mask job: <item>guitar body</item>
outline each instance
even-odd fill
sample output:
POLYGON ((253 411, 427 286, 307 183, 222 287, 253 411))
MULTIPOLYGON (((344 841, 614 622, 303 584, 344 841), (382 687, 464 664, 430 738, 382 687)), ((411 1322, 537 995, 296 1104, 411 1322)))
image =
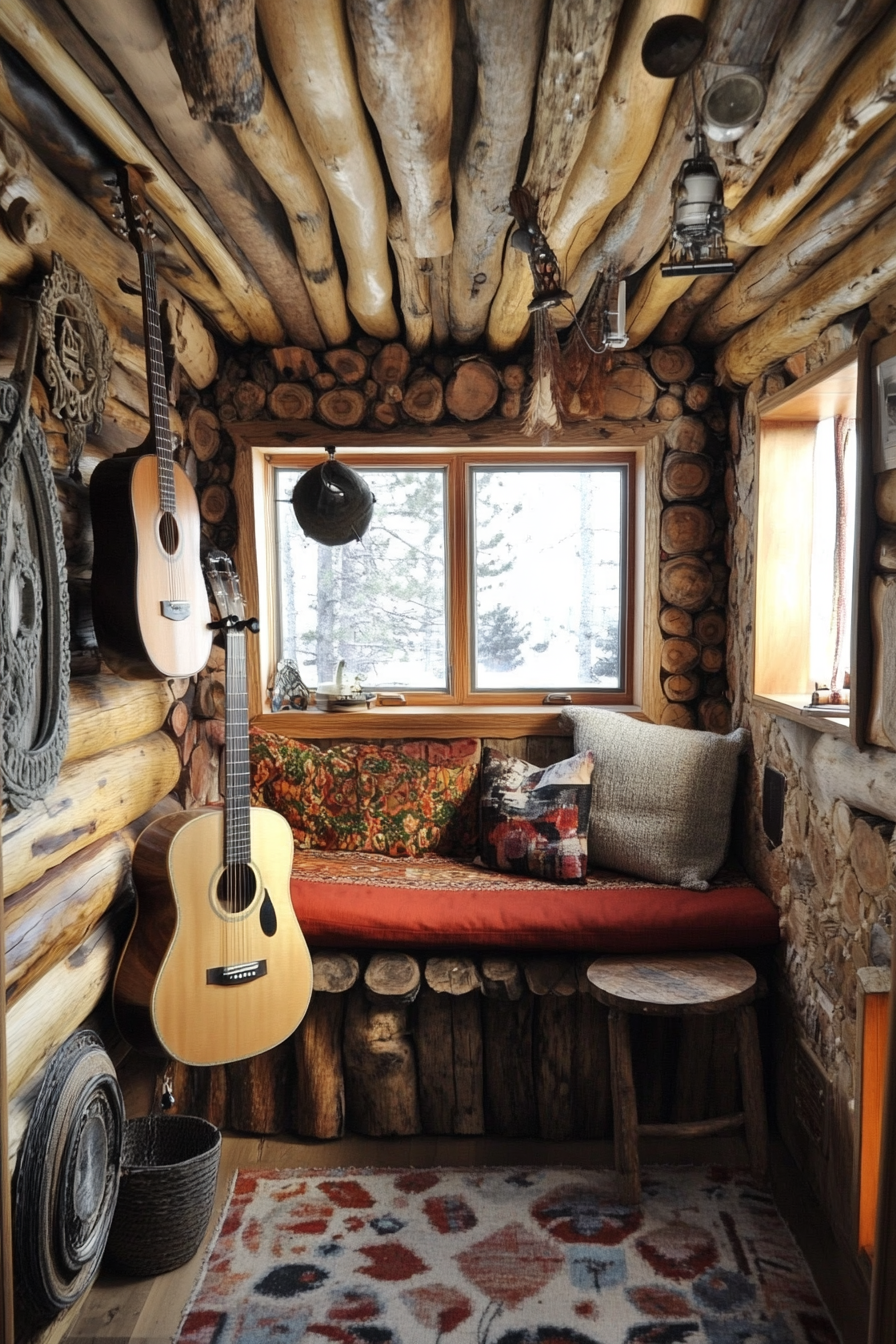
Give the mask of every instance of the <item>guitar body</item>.
POLYGON ((179 464, 172 463, 176 514, 163 515, 159 502, 158 465, 154 452, 137 457, 113 457, 98 464, 90 480, 90 502, 94 534, 92 601, 94 625, 102 657, 116 674, 127 679, 155 679, 190 676, 201 670, 209 659, 212 635, 208 627, 209 609, 200 557, 200 519, 195 490, 179 464))
POLYGON ((139 1050, 169 1055, 189 1065, 212 1065, 257 1055, 285 1040, 299 1025, 310 1001, 313 975, 310 955, 291 903, 289 884, 293 855, 293 834, 283 817, 266 809, 250 808, 251 843, 254 896, 244 910, 232 914, 220 903, 218 885, 223 869, 224 815, 217 809, 168 815, 151 824, 140 836, 133 856, 133 872, 138 894, 137 916, 117 971, 113 991, 115 1018, 124 1037, 139 1050), (241 968, 263 964, 264 972, 241 981, 241 968))

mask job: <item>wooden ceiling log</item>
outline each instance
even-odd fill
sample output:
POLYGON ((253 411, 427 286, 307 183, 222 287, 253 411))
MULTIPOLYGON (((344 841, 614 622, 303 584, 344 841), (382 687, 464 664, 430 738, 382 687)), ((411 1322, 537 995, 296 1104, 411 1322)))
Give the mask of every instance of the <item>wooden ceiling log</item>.
POLYGON ((70 10, 119 71, 152 119, 158 133, 206 195, 246 259, 282 325, 274 344, 281 344, 284 331, 294 342, 318 349, 323 342, 294 253, 280 233, 282 213, 278 204, 275 216, 258 197, 246 160, 237 161, 210 125, 192 119, 168 46, 165 30, 153 0, 132 0, 124 10, 116 0, 72 0, 70 10))
POLYGON ((123 162, 139 162, 153 173, 155 180, 147 184, 147 196, 189 240, 217 278, 222 290, 248 325, 252 337, 266 344, 281 344, 283 340, 274 334, 282 329, 268 298, 249 279, 177 182, 141 140, 54 37, 50 29, 33 14, 21 0, 0 0, 0 36, 10 43, 61 98, 123 162))
POLYGON ((720 351, 716 360, 717 381, 729 387, 745 386, 772 364, 805 347, 838 317, 869 302, 896 280, 896 249, 892 246, 896 232, 896 205, 887 210, 837 254, 798 284, 751 324, 734 335, 720 351))
POLYGON ((336 261, 330 225, 329 203, 317 172, 299 136, 294 123, 276 87, 264 79, 263 101, 258 113, 233 129, 241 146, 282 204, 288 219, 301 272, 326 346, 342 345, 348 338, 351 328, 342 281, 336 261))
POLYGON ((191 114, 195 119, 241 125, 260 113, 264 97, 263 74, 256 49, 254 0, 229 0, 226 5, 217 0, 165 0, 165 9, 172 36, 169 40, 171 56, 178 71, 191 114))
MULTIPOLYGON (((640 176, 629 194, 613 209, 596 239, 587 247, 567 284, 578 304, 584 300, 598 271, 613 262, 623 276, 638 271, 661 250, 669 229, 671 187, 683 159, 691 154, 687 135, 693 124, 693 102, 689 76, 678 79, 659 132, 640 176)), ((718 0, 710 9, 706 47, 699 67, 702 73, 716 66, 757 66, 773 60, 798 5, 798 0, 783 0, 773 5, 757 5, 751 0, 718 0)), ((702 91, 697 77, 698 99, 702 91)))
MULTIPOLYGON (((565 273, 574 271, 586 247, 594 240, 614 206, 624 199, 638 178, 657 136, 674 87, 674 80, 656 78, 647 73, 640 56, 645 35, 655 21, 668 14, 668 0, 641 0, 625 8, 618 27, 611 58, 585 142, 564 189, 549 238, 565 273)), ((703 20, 709 7, 709 0, 682 0, 676 6, 676 13, 703 20)))
POLYGON ((718 345, 739 328, 756 317, 839 250, 896 199, 896 117, 885 125, 798 217, 771 242, 753 254, 694 325, 693 338, 701 344, 718 345))
POLYGON ((388 341, 400 332, 392 300, 392 280, 387 247, 388 218, 384 185, 355 74, 353 52, 340 0, 295 0, 287 6, 278 0, 257 0, 257 8, 268 53, 284 98, 328 197, 347 268, 346 296, 349 308, 367 334, 388 341))
MULTIPOLYGON (((869 0, 868 4, 856 5, 853 0, 807 0, 799 11, 782 44, 769 86, 765 107, 758 123, 737 144, 737 153, 726 161, 722 172, 727 209, 733 210, 756 181, 798 119, 810 110, 846 58, 885 14, 889 0, 869 0)), ((727 282, 711 275, 692 283, 679 280, 664 284, 657 292, 651 312, 639 320, 639 330, 648 334, 655 329, 660 334, 659 322, 670 312, 669 326, 662 329, 662 339, 680 340, 687 336, 699 311, 718 295, 727 282)), ((641 297, 641 307, 647 308, 647 292, 641 297)))
POLYGON ((726 221, 726 235, 730 243, 756 247, 770 243, 848 158, 855 154, 896 112, 896 9, 891 6, 889 16, 866 38, 828 93, 788 138, 760 178, 726 221))
MULTIPOLYGON (((88 204, 113 229, 114 199, 106 181, 116 162, 104 147, 11 49, 5 46, 0 57, 0 113, 21 135, 23 141, 41 145, 39 163, 72 192, 75 199, 88 204)), ((240 344, 249 339, 249 328, 220 289, 214 277, 162 218, 157 218, 154 247, 158 272, 201 308, 226 336, 240 344)), ((40 189, 35 187, 35 200, 40 200, 40 189)), ((136 264, 131 269, 137 284, 136 264)), ((168 298, 174 302, 173 291, 168 298)), ((9 148, 9 136, 4 137, 9 148)))
POLYGON ((201 191, 170 153, 142 108, 105 57, 74 20, 60 0, 28 0, 29 7, 42 19, 55 38, 104 97, 119 113, 135 134, 190 199, 218 236, 224 240, 226 230, 201 191))
MULTIPOLYGON (((584 143, 608 63, 622 0, 582 0, 576 5, 552 4, 536 90, 534 120, 528 163, 523 184, 538 201, 538 221, 550 241, 550 227, 560 201, 560 195, 584 143)), ((528 303, 532 297, 532 278, 527 256, 509 247, 505 249, 504 271, 489 313, 487 328, 488 345, 495 351, 511 350, 518 344, 529 323, 528 303)))
POLYGON ((410 247, 416 258, 449 256, 454 242, 451 214, 452 188, 449 159, 451 140, 452 86, 450 77, 455 24, 452 0, 418 0, 411 6, 404 0, 346 0, 346 12, 355 52, 360 90, 377 129, 391 180, 402 206, 410 247))
MULTIPOLYGON (((738 143, 736 154, 724 165, 723 176, 726 208, 733 210, 753 186, 796 122, 812 108, 842 63, 880 19, 888 6, 887 0, 873 0, 859 7, 850 0, 810 0, 801 7, 781 46, 762 116, 754 128, 738 143)), ((691 288, 690 277, 663 278, 656 263, 640 285, 630 316, 630 339, 634 342, 648 338, 671 305, 691 288)), ((739 262, 737 224, 733 219, 726 229, 732 259, 739 262)), ((802 195, 803 202, 812 195, 802 195)))
POLYGON ((698 316, 704 309, 725 287, 729 279, 726 275, 709 275, 697 277, 686 291, 673 301, 654 330, 653 337, 657 343, 679 343, 688 338, 698 316))
POLYGON ((477 341, 484 331, 490 306, 500 281, 505 239, 511 220, 508 197, 518 175, 520 155, 530 116, 546 17, 546 0, 465 0, 478 74, 476 103, 466 142, 454 175, 456 222, 450 274, 450 325, 452 338, 463 346, 477 341))
POLYGON ((816 103, 841 65, 885 14, 891 0, 805 0, 782 43, 768 87, 767 97, 760 120, 737 143, 736 153, 723 167, 726 205, 732 210, 753 185, 793 127, 816 103))
MULTIPOLYGON (((131 245, 111 232, 102 222, 97 214, 56 177, 0 116, 0 179, 10 154, 16 159, 15 191, 41 204, 51 223, 50 233, 44 242, 14 251, 0 235, 0 276, 6 275, 12 262, 23 258, 25 251, 44 273, 51 271, 53 252, 57 252, 72 266, 86 277, 102 304, 101 319, 108 330, 114 358, 145 381, 145 360, 141 298, 122 291, 118 284, 119 276, 138 289, 140 284, 137 252, 131 245)), ((183 315, 188 301, 164 280, 159 286, 159 298, 169 306, 169 318, 196 351, 184 351, 183 365, 201 367, 207 362, 208 334, 198 314, 183 315)), ((9 275, 10 282, 21 283, 28 275, 9 275)))
POLYGON ((396 200, 389 211, 388 238, 395 259, 398 275, 400 303, 405 326, 405 342, 411 355, 421 354, 431 343, 433 326, 430 285, 432 268, 431 262, 414 257, 408 238, 401 203, 396 200))

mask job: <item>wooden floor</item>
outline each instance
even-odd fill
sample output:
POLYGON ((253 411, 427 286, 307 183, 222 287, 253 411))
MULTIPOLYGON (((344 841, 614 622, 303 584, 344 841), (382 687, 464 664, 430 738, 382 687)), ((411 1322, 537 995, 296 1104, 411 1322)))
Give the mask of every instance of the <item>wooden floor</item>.
MULTIPOLYGON (((306 1142, 287 1136, 271 1139, 225 1135, 215 1206, 205 1241, 212 1237, 233 1174, 238 1168, 322 1166, 420 1166, 537 1165, 612 1166, 612 1143, 521 1141, 481 1138, 421 1137, 385 1140, 353 1138, 329 1142, 306 1142)), ((205 1242, 192 1261, 159 1279, 133 1280, 102 1273, 83 1301, 41 1335, 40 1344, 97 1341, 107 1344, 170 1344, 203 1261, 205 1242)), ((772 1184, 781 1210, 809 1262, 844 1344, 865 1344, 867 1337, 867 1290, 857 1270, 851 1270, 782 1143, 771 1142, 772 1184)), ((722 1165, 747 1165, 746 1151, 741 1138, 717 1138, 701 1142, 699 1161, 722 1165)), ((643 1139, 640 1154, 643 1162, 694 1162, 694 1142, 643 1139)))

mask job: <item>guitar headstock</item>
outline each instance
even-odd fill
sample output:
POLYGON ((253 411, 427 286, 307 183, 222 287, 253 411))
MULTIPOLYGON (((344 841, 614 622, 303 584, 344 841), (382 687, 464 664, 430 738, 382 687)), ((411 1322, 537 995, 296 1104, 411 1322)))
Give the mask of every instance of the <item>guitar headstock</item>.
POLYGON ((139 252, 151 251, 154 232, 151 213, 144 194, 145 181, 153 177, 134 164, 123 164, 118 168, 116 181, 117 189, 113 195, 120 235, 128 239, 139 252))
POLYGON ((212 550, 205 558, 204 565, 208 585, 222 622, 232 625, 246 622, 245 603, 241 591, 239 578, 232 560, 225 552, 212 550))

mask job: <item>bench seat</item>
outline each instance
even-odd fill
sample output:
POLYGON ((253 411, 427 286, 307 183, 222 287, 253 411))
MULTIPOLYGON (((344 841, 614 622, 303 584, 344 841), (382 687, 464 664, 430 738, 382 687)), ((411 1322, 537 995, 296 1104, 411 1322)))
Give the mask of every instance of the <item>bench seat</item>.
POLYGON ((477 863, 429 854, 411 858, 393 858, 369 852, 296 850, 291 887, 294 908, 308 943, 313 947, 413 949, 428 948, 497 948, 509 951, 577 951, 621 953, 750 949, 777 943, 779 937, 778 914, 770 899, 738 869, 723 869, 706 893, 609 872, 591 871, 585 884, 560 884, 489 870, 477 863))

